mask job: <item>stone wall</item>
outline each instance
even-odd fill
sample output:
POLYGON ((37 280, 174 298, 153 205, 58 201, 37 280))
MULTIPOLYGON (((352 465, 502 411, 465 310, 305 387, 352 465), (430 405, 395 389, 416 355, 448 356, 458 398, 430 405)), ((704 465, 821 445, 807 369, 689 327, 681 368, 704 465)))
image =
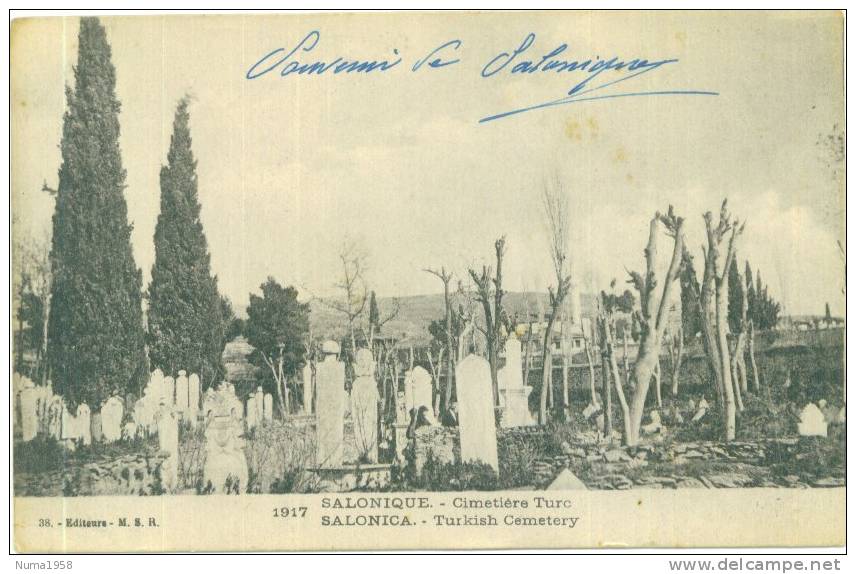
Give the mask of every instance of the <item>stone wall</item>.
POLYGON ((167 455, 156 454, 147 456, 142 454, 128 454, 113 458, 106 457, 73 465, 63 469, 35 474, 14 473, 14 491, 16 496, 44 496, 157 495, 163 493, 161 484, 160 469, 167 455))

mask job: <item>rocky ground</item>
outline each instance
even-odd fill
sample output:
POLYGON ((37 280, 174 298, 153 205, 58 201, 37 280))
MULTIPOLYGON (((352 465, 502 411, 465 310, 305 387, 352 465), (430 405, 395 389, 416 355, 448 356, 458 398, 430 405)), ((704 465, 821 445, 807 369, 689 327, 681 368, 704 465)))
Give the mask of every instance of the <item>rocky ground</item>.
POLYGON ((708 441, 674 443, 663 441, 640 445, 635 448, 600 445, 593 440, 581 440, 581 445, 562 444, 563 455, 535 461, 536 486, 549 483, 562 469, 568 468, 591 489, 620 490, 635 488, 675 489, 688 488, 743 488, 747 487, 784 488, 839 487, 845 485, 843 446, 836 444, 836 438, 785 438, 751 441, 718 442, 708 441))

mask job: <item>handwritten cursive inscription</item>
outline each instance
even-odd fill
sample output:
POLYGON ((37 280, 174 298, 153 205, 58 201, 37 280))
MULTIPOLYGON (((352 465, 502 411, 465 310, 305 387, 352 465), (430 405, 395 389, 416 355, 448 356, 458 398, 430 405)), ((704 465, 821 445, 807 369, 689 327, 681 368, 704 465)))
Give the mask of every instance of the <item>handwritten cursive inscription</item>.
MULTIPOLYGON (((717 96, 718 92, 692 89, 677 90, 615 91, 607 89, 642 75, 679 62, 678 58, 648 59, 639 57, 625 58, 614 56, 607 59, 598 56, 572 59, 565 56, 570 47, 565 43, 533 57, 536 33, 529 33, 517 47, 508 52, 501 52, 492 58, 482 67, 480 74, 485 81, 506 75, 519 76, 547 75, 565 77, 573 73, 577 78, 563 97, 483 117, 478 123, 484 123, 535 110, 572 103, 630 97, 692 95, 717 96)), ((250 81, 275 72, 284 77, 294 74, 305 76, 326 74, 383 73, 394 69, 403 61, 397 49, 393 49, 394 59, 373 60, 339 57, 326 61, 316 59, 304 62, 299 59, 300 55, 314 50, 320 42, 320 31, 312 30, 292 49, 278 48, 266 54, 252 65, 245 75, 250 81)), ((460 63, 463 40, 455 39, 443 43, 415 61, 410 70, 415 73, 445 68, 460 63)))

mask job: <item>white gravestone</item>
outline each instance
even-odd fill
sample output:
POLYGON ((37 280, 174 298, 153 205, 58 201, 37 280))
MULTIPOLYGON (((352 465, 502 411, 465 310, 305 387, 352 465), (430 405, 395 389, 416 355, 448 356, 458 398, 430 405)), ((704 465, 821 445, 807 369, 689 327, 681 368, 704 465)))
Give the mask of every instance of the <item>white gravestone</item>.
POLYGON ((171 407, 175 405, 175 381, 172 377, 168 376, 164 378, 163 385, 163 399, 166 404, 171 407))
POLYGON ((263 412, 264 422, 268 423, 272 422, 273 418, 273 395, 267 392, 264 396, 263 412))
POLYGON ((255 394, 257 393, 251 393, 248 397, 246 403, 246 413, 245 417, 246 427, 248 431, 255 429, 259 424, 255 394))
POLYGON ((206 455, 203 473, 206 488, 209 483, 215 493, 224 493, 228 490, 232 492, 246 492, 248 477, 248 467, 243 448, 243 440, 240 436, 241 423, 227 412, 215 411, 205 431, 206 441, 206 455))
POLYGON ((77 409, 76 420, 76 437, 81 440, 84 445, 88 445, 92 443, 91 426, 91 415, 90 408, 85 403, 79 405, 77 409))
POLYGON ((189 382, 185 370, 180 370, 177 378, 175 382, 176 393, 175 408, 180 413, 186 413, 189 409, 189 382))
POLYGON ((520 342, 512 336, 507 339, 505 346, 505 355, 506 361, 505 366, 498 371, 498 383, 500 394, 500 402, 505 407, 503 413, 501 421, 503 428, 533 425, 534 421, 529 410, 528 399, 532 391, 532 387, 524 385, 522 373, 521 348, 520 342))
POLYGON ((799 435, 803 436, 818 436, 827 437, 827 423, 821 410, 812 403, 808 403, 801 412, 800 417, 800 421, 798 424, 799 435))
POLYGON ((120 440, 122 436, 122 430, 121 425, 124 412, 124 406, 120 398, 113 396, 105 402, 101 409, 102 427, 103 438, 105 442, 110 443, 120 440))
POLYGON ((38 415, 38 409, 39 393, 34 384, 31 380, 27 379, 24 383, 24 387, 20 393, 21 424, 23 441, 28 442, 34 439, 38 432, 38 426, 39 422, 38 415))
POLYGON ((176 414, 171 406, 164 403, 159 408, 155 416, 158 434, 159 449, 169 455, 164 461, 161 468, 161 472, 164 488, 168 491, 174 490, 178 485, 178 427, 176 414))
POLYGON ((317 414, 316 461, 317 466, 335 467, 341 465, 343 456, 344 410, 344 387, 345 365, 336 359, 340 346, 333 341, 326 341, 322 348, 324 360, 316 366, 316 388, 317 392, 316 407, 317 414))
POLYGON ((164 373, 159 369, 157 369, 150 374, 149 382, 144 392, 145 395, 151 395, 155 408, 159 405, 162 398, 166 396, 164 380, 165 380, 164 373))
POLYGON ((358 455, 365 458, 368 463, 376 463, 378 459, 378 438, 377 434, 378 418, 378 405, 380 397, 374 375, 375 367, 372 353, 367 349, 360 349, 356 354, 355 378, 351 392, 351 409, 354 428, 354 439, 358 455))
POLYGON ((201 385, 199 376, 194 373, 189 376, 188 403, 191 424, 195 427, 197 420, 200 407, 200 399, 201 385))
POLYGON ((48 432, 51 437, 56 440, 60 440, 62 437, 62 427, 63 413, 65 409, 62 399, 59 395, 54 395, 48 409, 48 432))
POLYGON ((478 461, 488 464, 498 472, 498 463, 493 396, 489 364, 486 360, 476 355, 470 354, 456 366, 456 378, 461 454, 462 462, 474 462, 478 461))
POLYGON ((302 371, 303 395, 303 406, 305 414, 312 414, 313 410, 312 408, 313 398, 313 387, 314 389, 312 369, 311 365, 308 362, 304 367, 302 371))
POLYGON ((256 392, 254 396, 255 404, 255 409, 256 421, 260 424, 263 419, 263 408, 264 392, 262 386, 258 386, 256 392))
POLYGON ((60 438, 63 440, 68 441, 67 445, 72 446, 72 441, 77 438, 76 434, 77 424, 75 418, 68 409, 63 401, 63 410, 62 414, 61 433, 60 438))
POLYGON ((433 396, 432 377, 424 368, 417 366, 407 374, 405 381, 405 406, 409 415, 415 410, 418 414, 422 407, 426 409, 424 412, 426 420, 433 425, 437 424, 434 414, 433 407, 433 396))

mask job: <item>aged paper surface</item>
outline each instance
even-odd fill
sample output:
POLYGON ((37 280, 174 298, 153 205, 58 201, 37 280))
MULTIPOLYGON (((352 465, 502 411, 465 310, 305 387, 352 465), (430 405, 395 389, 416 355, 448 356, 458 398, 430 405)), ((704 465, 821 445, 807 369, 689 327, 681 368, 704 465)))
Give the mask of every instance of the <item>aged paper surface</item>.
POLYGON ((520 548, 838 546, 845 545, 845 276, 843 16, 836 12, 633 12, 437 13, 57 17, 14 20, 11 31, 13 278, 13 542, 18 552, 113 552, 520 548))

